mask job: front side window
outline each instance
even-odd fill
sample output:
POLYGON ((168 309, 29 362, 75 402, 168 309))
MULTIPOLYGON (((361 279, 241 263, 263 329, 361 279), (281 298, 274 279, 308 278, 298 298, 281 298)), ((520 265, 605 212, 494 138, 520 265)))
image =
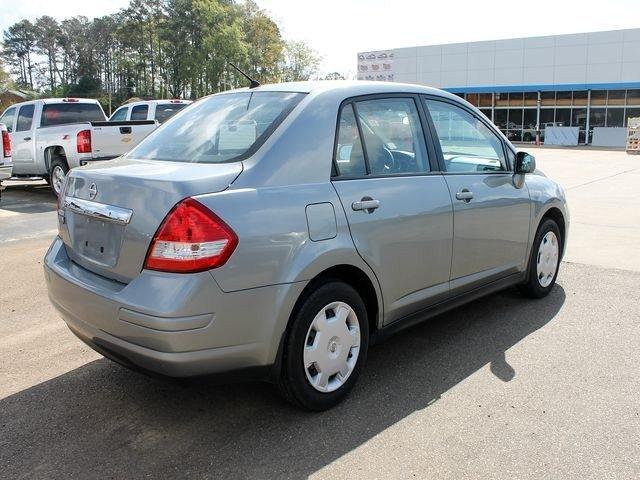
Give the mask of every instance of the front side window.
POLYGON ((430 171, 424 136, 416 105, 412 98, 391 98, 359 101, 355 105, 360 124, 369 167, 371 175, 387 175, 425 173, 430 171))
POLYGON ((5 124, 9 133, 13 132, 13 123, 16 109, 13 107, 5 111, 5 112, 0 119, 0 123, 5 124))
POLYGON ((264 92, 260 91, 215 95, 194 104, 188 111, 157 129, 128 154, 129 158, 200 163, 218 163, 242 160, 259 148, 281 122, 306 94, 289 92, 264 92))
POLYGON ((109 120, 110 122, 125 121, 127 116, 128 111, 128 107, 122 107, 115 112, 113 114, 109 120))
POLYGON ((139 120, 147 120, 148 110, 148 105, 139 105, 132 107, 132 108, 130 120, 134 121, 139 120))
POLYGON ((47 104, 43 106, 41 125, 42 127, 83 122, 104 121, 105 117, 103 112, 99 105, 94 103, 81 103, 69 103, 47 104))
POLYGON ((430 114, 438 136, 444 159, 446 170, 450 172, 479 172, 506 171, 506 166, 503 145, 499 137, 480 120, 466 110, 446 102, 431 100, 424 100, 430 114))
POLYGON ((32 123, 34 112, 34 104, 21 106, 18 113, 16 128, 16 132, 25 131, 30 130, 32 123))

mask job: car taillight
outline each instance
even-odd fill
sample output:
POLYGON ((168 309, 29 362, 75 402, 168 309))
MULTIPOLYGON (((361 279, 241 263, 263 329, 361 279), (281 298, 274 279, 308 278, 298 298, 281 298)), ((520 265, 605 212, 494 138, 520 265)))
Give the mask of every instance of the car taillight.
POLYGON ((145 262, 146 269, 180 273, 198 272, 222 266, 232 254, 238 243, 238 239, 235 233, 227 224, 201 203, 191 198, 187 198, 179 203, 169 212, 156 233, 149 248, 145 262))
POLYGON ((6 131, 2 131, 3 156, 6 158, 11 156, 12 152, 11 151, 11 140, 8 132, 6 131))
POLYGON ((91 140, 91 130, 83 130, 77 133, 77 153, 91 153, 92 149, 91 140))

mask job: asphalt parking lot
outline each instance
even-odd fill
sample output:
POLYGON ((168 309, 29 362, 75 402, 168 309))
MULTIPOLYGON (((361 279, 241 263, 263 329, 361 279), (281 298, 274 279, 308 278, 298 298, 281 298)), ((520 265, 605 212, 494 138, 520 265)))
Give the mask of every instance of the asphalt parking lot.
POLYGON ((0 206, 0 478, 126 478, 157 477, 282 478, 386 478, 623 479, 640 478, 640 198, 640 158, 617 151, 542 149, 530 148, 542 170, 565 186, 571 211, 570 244, 552 295, 538 301, 524 300, 514 288, 495 294, 404 332, 371 349, 367 368, 349 399, 335 409, 321 414, 305 414, 285 404, 267 384, 218 385, 207 382, 180 382, 145 377, 107 361, 74 338, 49 304, 40 263, 56 229, 55 200, 44 184, 9 183, 0 206))

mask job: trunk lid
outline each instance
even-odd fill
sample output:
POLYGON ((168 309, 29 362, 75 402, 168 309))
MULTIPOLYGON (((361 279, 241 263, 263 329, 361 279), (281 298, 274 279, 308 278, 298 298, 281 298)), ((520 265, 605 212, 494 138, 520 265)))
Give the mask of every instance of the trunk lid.
POLYGON ((204 164, 160 161, 135 160, 122 158, 115 160, 75 169, 70 172, 65 197, 60 203, 65 213, 59 229, 70 258, 81 266, 98 274, 122 282, 127 283, 138 275, 142 269, 148 248, 155 233, 169 211, 182 199, 196 195, 225 190, 242 172, 242 163, 204 164))

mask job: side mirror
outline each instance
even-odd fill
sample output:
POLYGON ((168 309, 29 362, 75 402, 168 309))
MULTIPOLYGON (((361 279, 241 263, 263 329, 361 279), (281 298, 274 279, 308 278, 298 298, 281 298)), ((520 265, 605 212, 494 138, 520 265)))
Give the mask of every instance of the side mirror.
POLYGON ((535 171, 536 167, 535 157, 523 151, 519 151, 516 155, 515 164, 515 168, 514 170, 516 174, 523 174, 532 173, 535 171))

